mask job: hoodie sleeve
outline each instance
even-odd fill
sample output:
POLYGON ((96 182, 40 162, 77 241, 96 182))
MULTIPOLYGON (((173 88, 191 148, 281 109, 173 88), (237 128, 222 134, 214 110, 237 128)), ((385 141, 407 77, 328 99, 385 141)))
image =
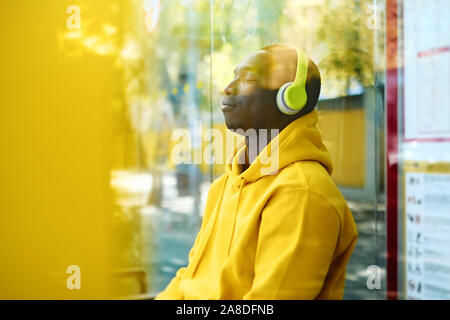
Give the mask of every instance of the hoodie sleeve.
POLYGON ((154 300, 179 300, 182 298, 181 297, 179 293, 179 286, 181 279, 187 268, 186 267, 182 267, 177 271, 176 275, 170 282, 164 291, 160 293, 156 296, 154 300))
POLYGON ((337 211, 328 201, 317 194, 308 190, 289 190, 272 196, 261 214, 261 221, 258 239, 254 270, 255 274, 251 289, 244 295, 244 299, 260 300, 265 299, 284 299, 288 300, 301 299, 314 299, 320 292, 335 252, 340 231, 340 221, 337 211))

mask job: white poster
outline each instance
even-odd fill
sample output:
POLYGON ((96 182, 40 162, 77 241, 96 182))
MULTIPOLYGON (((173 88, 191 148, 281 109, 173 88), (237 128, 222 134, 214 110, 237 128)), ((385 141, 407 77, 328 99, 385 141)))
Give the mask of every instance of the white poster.
POLYGON ((430 142, 437 141, 450 141, 450 12, 450 0, 404 0, 404 7, 404 102, 403 125, 405 142, 418 141, 430 142))
POLYGON ((406 281, 405 285, 407 299, 450 299, 450 174, 420 173, 406 172, 405 177, 405 268, 406 281))

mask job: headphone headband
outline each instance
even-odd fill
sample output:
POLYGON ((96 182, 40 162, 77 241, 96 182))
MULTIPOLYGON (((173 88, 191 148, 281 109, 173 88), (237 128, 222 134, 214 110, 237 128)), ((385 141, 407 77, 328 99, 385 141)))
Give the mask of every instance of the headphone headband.
POLYGON ((304 52, 300 49, 296 48, 298 58, 296 76, 293 85, 305 86, 306 82, 307 75, 308 69, 308 58, 304 52))

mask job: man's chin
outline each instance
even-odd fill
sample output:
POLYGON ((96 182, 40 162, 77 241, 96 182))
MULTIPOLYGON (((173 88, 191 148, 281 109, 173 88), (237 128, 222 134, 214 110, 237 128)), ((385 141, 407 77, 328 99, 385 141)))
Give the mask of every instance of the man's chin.
POLYGON ((225 116, 225 123, 226 127, 230 130, 235 130, 239 127, 236 122, 231 119, 227 118, 227 116, 225 116))

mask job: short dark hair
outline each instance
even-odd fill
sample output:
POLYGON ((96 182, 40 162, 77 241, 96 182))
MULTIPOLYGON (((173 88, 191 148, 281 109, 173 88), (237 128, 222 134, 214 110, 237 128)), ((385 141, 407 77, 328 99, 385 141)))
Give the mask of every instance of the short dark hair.
POLYGON ((300 116, 308 113, 314 110, 315 106, 317 105, 320 94, 321 88, 321 77, 318 68, 314 62, 309 58, 308 68, 308 72, 305 87, 307 95, 307 101, 305 106, 299 113, 300 116))

